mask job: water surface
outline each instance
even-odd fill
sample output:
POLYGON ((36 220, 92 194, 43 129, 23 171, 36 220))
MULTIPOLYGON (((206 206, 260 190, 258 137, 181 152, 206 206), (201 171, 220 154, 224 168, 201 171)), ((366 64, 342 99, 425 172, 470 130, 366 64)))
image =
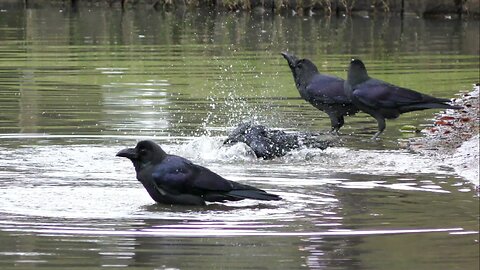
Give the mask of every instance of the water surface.
POLYGON ((376 128, 375 121, 363 114, 349 117, 340 137, 341 145, 324 150, 301 148, 284 157, 269 161, 255 159, 244 145, 225 146, 221 143, 230 129, 243 120, 251 120, 290 132, 308 131, 325 132, 330 128, 327 116, 299 98, 288 67, 279 53, 286 50, 313 60, 323 72, 345 77, 346 64, 353 57, 362 57, 373 76, 432 95, 452 98, 479 81, 479 21, 404 19, 395 17, 347 18, 262 16, 239 13, 225 14, 191 11, 166 13, 140 9, 127 11, 81 8, 75 13, 67 9, 51 7, 36 9, 3 9, 0 15, 0 168, 0 268, 132 267, 147 269, 479 269, 478 234, 479 201, 471 185, 446 167, 426 157, 403 150, 398 142, 416 134, 399 132, 401 127, 408 124, 421 128, 429 124, 435 110, 410 113, 387 123, 387 131, 379 142, 369 140, 376 128), (241 201, 197 207, 156 205, 134 178, 133 166, 126 160, 114 157, 117 151, 145 138, 154 139, 169 152, 184 156, 232 180, 256 186, 282 196, 284 200, 276 202, 241 201))

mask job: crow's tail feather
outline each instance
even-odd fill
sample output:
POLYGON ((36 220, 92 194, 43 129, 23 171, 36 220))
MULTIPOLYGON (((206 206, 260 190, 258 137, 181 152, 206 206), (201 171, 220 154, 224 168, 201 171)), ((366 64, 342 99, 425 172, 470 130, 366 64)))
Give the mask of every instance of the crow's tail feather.
POLYGON ((241 198, 249 199, 262 200, 267 200, 265 201, 272 200, 281 200, 281 197, 277 195, 265 192, 266 191, 258 190, 233 190, 229 192, 228 191, 228 195, 241 198))
POLYGON ((443 103, 419 103, 417 104, 413 104, 400 107, 400 109, 401 113, 414 111, 428 109, 437 109, 435 108, 442 109, 461 109, 464 107, 453 105, 451 105, 443 103))

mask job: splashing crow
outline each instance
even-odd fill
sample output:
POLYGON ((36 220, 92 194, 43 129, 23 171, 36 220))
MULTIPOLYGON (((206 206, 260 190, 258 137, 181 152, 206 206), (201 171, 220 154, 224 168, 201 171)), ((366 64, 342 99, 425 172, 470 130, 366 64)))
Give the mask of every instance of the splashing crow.
POLYGON ((290 134, 280 130, 271 129, 261 125, 256 125, 251 122, 245 122, 239 124, 229 135, 223 144, 245 143, 250 147, 258 158, 267 159, 272 159, 276 157, 280 157, 285 155, 290 151, 304 146, 322 149, 323 150, 332 145, 334 141, 325 139, 319 139, 318 135, 309 133, 299 134, 290 134))
POLYGON ((263 190, 250 186, 227 180, 215 173, 204 167, 197 165, 186 159, 178 156, 167 154, 159 145, 152 141, 147 140, 138 142, 135 148, 127 148, 118 152, 116 156, 125 157, 131 160, 135 168, 137 178, 143 185, 154 201, 164 204, 197 205, 205 205, 205 202, 215 202, 236 201, 245 199, 264 200, 280 200, 281 198, 277 195, 268 193, 263 190))

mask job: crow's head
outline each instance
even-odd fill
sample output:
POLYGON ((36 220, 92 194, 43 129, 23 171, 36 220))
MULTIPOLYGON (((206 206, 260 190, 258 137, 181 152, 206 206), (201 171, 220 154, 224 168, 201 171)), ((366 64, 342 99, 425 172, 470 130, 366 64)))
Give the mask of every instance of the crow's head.
POLYGON ((293 70, 294 69, 297 61, 299 60, 295 55, 287 53, 288 52, 282 52, 281 55, 287 60, 289 67, 293 70))
POLYGON ((142 168, 149 165, 153 164, 157 164, 161 162, 167 155, 163 149, 159 145, 152 141, 148 140, 145 140, 138 142, 135 148, 127 148, 120 151, 115 155, 121 157, 126 157, 132 161, 137 171, 142 168))
POLYGON ((352 59, 352 60, 349 67, 347 80, 349 84, 353 86, 363 82, 369 79, 369 77, 366 68, 364 64, 361 60, 357 59, 352 59))
POLYGON ((282 55, 287 61, 292 73, 297 86, 298 87, 304 86, 308 85, 314 76, 319 73, 317 68, 314 63, 307 59, 298 59, 296 56, 283 52, 282 55))

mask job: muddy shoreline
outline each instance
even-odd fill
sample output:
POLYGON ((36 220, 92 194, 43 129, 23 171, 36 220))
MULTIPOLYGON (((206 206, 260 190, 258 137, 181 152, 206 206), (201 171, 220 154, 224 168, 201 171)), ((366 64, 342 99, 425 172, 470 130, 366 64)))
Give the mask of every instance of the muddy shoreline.
POLYGON ((472 92, 461 94, 459 98, 455 99, 453 103, 464 108, 460 110, 447 110, 436 114, 433 120, 432 126, 426 128, 421 131, 425 136, 413 138, 406 142, 405 147, 412 151, 420 153, 435 159, 441 164, 447 166, 452 167, 456 173, 474 184, 478 190, 479 184, 479 91, 480 87, 477 83, 472 92))

